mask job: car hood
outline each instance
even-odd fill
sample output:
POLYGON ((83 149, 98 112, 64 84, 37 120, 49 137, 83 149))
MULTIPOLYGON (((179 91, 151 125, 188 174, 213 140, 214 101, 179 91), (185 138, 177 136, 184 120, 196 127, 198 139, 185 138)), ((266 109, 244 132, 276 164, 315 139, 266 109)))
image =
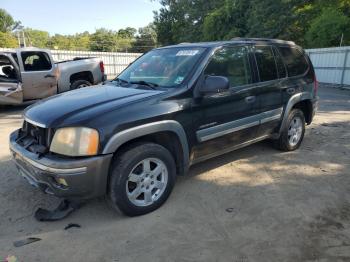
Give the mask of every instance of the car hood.
POLYGON ((52 128, 61 126, 76 124, 89 119, 92 119, 107 112, 120 108, 122 106, 126 106, 134 102, 145 99, 163 92, 165 91, 148 90, 118 87, 112 84, 105 85, 100 85, 92 87, 88 87, 60 94, 50 98, 41 101, 31 106, 23 113, 26 120, 39 126, 52 128))

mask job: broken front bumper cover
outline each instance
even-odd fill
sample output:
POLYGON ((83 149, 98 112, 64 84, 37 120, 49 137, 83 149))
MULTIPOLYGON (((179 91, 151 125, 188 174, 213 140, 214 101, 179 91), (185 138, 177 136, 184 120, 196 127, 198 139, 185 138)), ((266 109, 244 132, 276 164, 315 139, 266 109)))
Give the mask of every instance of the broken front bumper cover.
POLYGON ((23 90, 20 84, 17 88, 15 87, 4 87, 0 86, 0 105, 18 105, 23 103, 23 90))
POLYGON ((88 199, 104 195, 106 192, 109 167, 112 155, 105 155, 93 157, 65 158, 52 155, 38 158, 38 155, 31 152, 20 146, 16 141, 18 130, 10 134, 10 150, 12 154, 14 162, 20 174, 32 185, 40 189, 46 193, 65 198, 76 199, 88 199), (59 181, 65 181, 63 184, 59 181))

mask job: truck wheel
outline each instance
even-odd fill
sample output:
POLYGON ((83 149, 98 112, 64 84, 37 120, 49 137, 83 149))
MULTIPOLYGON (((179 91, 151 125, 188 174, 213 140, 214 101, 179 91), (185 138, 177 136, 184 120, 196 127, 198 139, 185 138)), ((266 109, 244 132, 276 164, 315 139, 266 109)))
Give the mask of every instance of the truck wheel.
POLYGON ((77 89, 89 86, 91 86, 91 83, 89 81, 85 80, 77 80, 75 81, 71 84, 70 89, 71 90, 77 89))
POLYGON ((145 214, 153 211, 160 207, 168 198, 174 186, 176 178, 176 169, 175 162, 171 154, 167 149, 160 145, 152 143, 146 143, 133 146, 116 158, 112 166, 109 183, 109 188, 108 193, 110 202, 114 208, 118 209, 127 216, 136 216, 145 214))
POLYGON ((289 114, 287 122, 278 140, 274 141, 275 146, 279 149, 283 151, 293 151, 297 149, 300 145, 303 139, 305 131, 305 118, 303 112, 299 109, 293 109, 289 114))

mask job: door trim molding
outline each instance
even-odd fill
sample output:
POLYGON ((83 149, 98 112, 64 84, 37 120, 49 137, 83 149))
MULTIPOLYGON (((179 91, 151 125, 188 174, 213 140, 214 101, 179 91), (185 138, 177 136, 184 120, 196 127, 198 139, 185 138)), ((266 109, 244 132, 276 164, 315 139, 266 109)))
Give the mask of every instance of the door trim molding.
POLYGON ((191 161, 190 165, 193 165, 207 160, 224 154, 231 152, 244 147, 248 146, 257 142, 262 141, 266 139, 272 137, 269 135, 263 135, 265 136, 258 137, 256 138, 237 145, 232 146, 219 151, 214 152, 210 154, 203 156, 200 157, 191 161))
POLYGON ((263 112, 255 115, 243 118, 222 124, 207 128, 199 130, 195 133, 199 142, 204 142, 224 135, 242 130, 272 121, 280 120, 283 111, 283 107, 268 111, 263 112))

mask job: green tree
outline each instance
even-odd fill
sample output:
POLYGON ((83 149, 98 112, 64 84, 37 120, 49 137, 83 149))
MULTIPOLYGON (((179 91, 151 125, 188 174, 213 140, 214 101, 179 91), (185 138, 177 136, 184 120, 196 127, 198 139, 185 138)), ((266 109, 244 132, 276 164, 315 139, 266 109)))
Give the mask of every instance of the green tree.
POLYGON ((39 30, 31 29, 32 28, 27 28, 23 30, 26 38, 26 42, 33 46, 41 48, 47 48, 48 46, 49 37, 50 37, 48 32, 39 30))
POLYGON ((243 0, 225 0, 224 4, 219 8, 211 12, 205 17, 202 30, 202 40, 208 41, 221 40, 228 40, 234 37, 241 37, 246 35, 248 30, 247 25, 247 15, 251 5, 251 1, 243 0))
POLYGON ((117 33, 114 31, 101 28, 102 29, 97 29, 95 33, 91 35, 90 40, 91 40, 90 45, 90 50, 95 51, 114 52, 118 50, 118 46, 117 33))
POLYGON ((220 7, 225 0, 191 0, 193 1, 185 0, 159 0, 162 7, 158 12, 155 12, 155 17, 154 21, 158 38, 158 42, 163 45, 177 43, 181 42, 198 41, 202 40, 202 27, 205 18, 208 13, 220 7))
POLYGON ((320 16, 316 17, 311 23, 310 27, 306 34, 306 41, 308 47, 324 47, 339 46, 343 34, 344 40, 344 44, 350 44, 350 18, 342 13, 339 9, 329 8, 325 8, 322 12, 320 16))
POLYGON ((18 47, 18 43, 16 38, 10 33, 6 32, 7 33, 1 32, 0 33, 0 47, 5 48, 14 48, 18 47))
MULTIPOLYGON (((290 40, 294 41, 301 45, 305 45, 308 37, 307 43, 309 46, 313 44, 310 39, 313 34, 310 32, 318 33, 313 28, 321 22, 315 22, 321 19, 323 25, 334 25, 338 31, 347 23, 346 17, 350 17, 350 0, 220 0, 216 1, 192 0, 160 0, 162 7, 155 15, 154 19, 159 43, 165 45, 183 42, 226 40, 236 37, 255 37, 278 38, 290 40), (339 17, 335 19, 334 11, 332 16, 323 14, 325 9, 330 10, 336 10, 339 17)), ((328 32, 324 28, 319 31, 326 39, 333 35, 338 36, 338 32, 328 32)), ((324 46, 325 42, 323 41, 318 44, 324 46)))
POLYGON ((140 34, 136 37, 136 41, 133 43, 132 50, 134 52, 146 52, 156 47, 157 45, 157 35, 155 26, 152 22, 150 24, 144 27, 140 28, 138 32, 140 34))
POLYGON ((74 49, 74 45, 70 39, 66 36, 58 34, 56 34, 50 38, 48 42, 48 47, 51 49, 71 50, 74 49))
POLYGON ((5 32, 10 32, 13 30, 16 23, 12 17, 6 10, 2 9, 0 9, 0 32, 7 33, 5 32))
POLYGON ((136 33, 137 33, 137 30, 136 29, 131 27, 128 27, 124 29, 120 29, 118 32, 118 37, 123 38, 129 39, 133 39, 134 38, 136 33))
POLYGON ((70 38, 72 38, 71 41, 73 42, 73 46, 71 46, 75 49, 73 50, 88 51, 90 47, 90 36, 89 32, 86 31, 86 32, 79 34, 75 34, 75 35, 70 38))

